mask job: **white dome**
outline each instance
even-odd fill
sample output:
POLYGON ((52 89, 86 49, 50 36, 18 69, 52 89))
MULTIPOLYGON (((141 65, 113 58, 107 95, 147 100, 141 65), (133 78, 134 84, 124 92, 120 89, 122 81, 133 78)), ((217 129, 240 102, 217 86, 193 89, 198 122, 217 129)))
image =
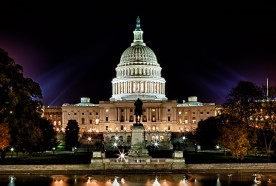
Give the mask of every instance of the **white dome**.
POLYGON ((157 61, 157 59, 155 53, 148 47, 144 45, 132 45, 125 50, 121 56, 120 62, 118 65, 118 67, 133 65, 139 65, 156 66, 160 66, 157 61))
POLYGON ((161 71, 162 69, 158 63, 155 53, 143 42, 143 32, 140 27, 140 20, 138 16, 137 21, 136 28, 133 32, 134 34, 134 40, 130 47, 125 50, 121 56, 120 62, 117 66, 116 71, 116 77, 112 81, 112 91, 113 95, 110 99, 111 101, 132 100, 136 100, 138 96, 141 100, 167 100, 165 93, 165 79, 161 77, 161 71))

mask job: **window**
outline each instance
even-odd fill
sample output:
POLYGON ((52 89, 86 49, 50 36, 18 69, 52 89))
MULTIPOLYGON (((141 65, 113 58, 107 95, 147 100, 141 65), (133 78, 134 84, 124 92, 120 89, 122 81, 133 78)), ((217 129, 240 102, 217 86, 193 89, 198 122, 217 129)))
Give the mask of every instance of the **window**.
POLYGON ((156 122, 156 120, 155 116, 152 116, 152 122, 156 122))
POLYGON ((96 115, 98 115, 98 112, 96 112, 96 115))
POLYGON ((170 109, 168 109, 168 112, 170 112, 170 109))
POLYGON ((142 121, 144 122, 148 121, 147 120, 146 116, 143 116, 142 121))
POLYGON ((203 112, 200 112, 200 114, 203 114, 203 112))
POLYGON ((133 112, 132 108, 131 110, 130 108, 130 112, 133 112))
POLYGON ((107 125, 106 128, 107 131, 109 129, 107 125))
POLYGON ((77 113, 74 113, 74 115, 77 115, 77 113))
POLYGON ((123 136, 119 136, 119 141, 122 141, 123 143, 123 136))
POLYGON ((121 127, 121 131, 124 130, 124 126, 122 124, 121 127))
POLYGON ((90 115, 92 115, 91 111, 89 114, 90 115))
POLYGON ((127 136, 127 142, 130 143, 131 141, 131 136, 127 136))
POLYGON ((133 122, 134 121, 133 116, 130 116, 129 121, 129 122, 133 122))
POLYGON ((85 119, 84 118, 80 119, 82 120, 82 124, 84 124, 85 119))
POLYGON ((89 123, 92 124, 92 120, 90 119, 89 123))
POLYGON ((209 114, 209 112, 206 113, 209 114))
POLYGON ((81 114, 84 115, 84 113, 81 114))
POLYGON ((120 122, 124 122, 124 116, 121 116, 120 122))
POLYGON ((108 117, 106 117, 106 121, 108 121, 108 117))
POLYGON ((170 121, 170 116, 168 116, 168 121, 170 121))

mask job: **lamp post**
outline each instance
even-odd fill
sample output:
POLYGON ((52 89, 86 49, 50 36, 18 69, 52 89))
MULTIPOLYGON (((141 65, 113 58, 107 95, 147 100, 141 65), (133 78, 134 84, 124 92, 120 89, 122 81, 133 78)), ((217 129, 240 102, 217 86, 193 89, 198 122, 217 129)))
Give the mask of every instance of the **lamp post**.
POLYGON ((10 150, 11 152, 11 159, 13 156, 14 148, 12 146, 10 150))
POLYGON ((90 136, 89 136, 87 140, 88 142, 87 151, 89 152, 90 145, 91 141, 92 140, 90 136))
POLYGON ((186 148, 186 136, 184 134, 182 138, 183 140, 183 150, 187 149, 186 148))
POLYGON ((55 154, 56 148, 54 147, 52 148, 53 154, 55 154))

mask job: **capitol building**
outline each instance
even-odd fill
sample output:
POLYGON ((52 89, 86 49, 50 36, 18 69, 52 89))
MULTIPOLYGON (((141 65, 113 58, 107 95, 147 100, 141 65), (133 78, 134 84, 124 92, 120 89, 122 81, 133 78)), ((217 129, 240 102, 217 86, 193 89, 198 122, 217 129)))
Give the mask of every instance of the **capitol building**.
POLYGON ((180 103, 176 100, 171 100, 166 97, 166 81, 162 76, 162 68, 159 64, 156 56, 154 52, 143 40, 143 32, 140 25, 139 16, 136 21, 136 26, 133 32, 134 38, 131 44, 122 54, 119 62, 115 70, 117 75, 112 80, 112 94, 109 100, 101 101, 97 103, 91 103, 89 97, 81 97, 79 103, 71 104, 66 103, 61 106, 44 106, 44 117, 51 120, 56 130, 60 132, 63 132, 69 120, 76 120, 80 129, 80 133, 103 133, 105 142, 113 138, 115 134, 119 136, 122 141, 129 141, 131 133, 132 127, 136 120, 134 112, 134 103, 139 97, 143 102, 143 112, 141 118, 141 122, 144 126, 148 134, 146 139, 149 141, 157 137, 161 141, 165 141, 169 140, 173 132, 178 132, 182 133, 195 131, 199 121, 204 120, 212 116, 216 116, 219 108, 215 103, 205 103, 199 102, 196 96, 191 96, 184 100, 180 103))

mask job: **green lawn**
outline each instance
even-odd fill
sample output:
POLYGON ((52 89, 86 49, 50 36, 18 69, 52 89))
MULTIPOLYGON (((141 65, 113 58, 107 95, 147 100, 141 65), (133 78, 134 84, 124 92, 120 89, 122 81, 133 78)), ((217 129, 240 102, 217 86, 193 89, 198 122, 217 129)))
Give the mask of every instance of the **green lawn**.
POLYGON ((27 164, 36 165, 43 164, 41 165, 54 164, 90 164, 92 155, 91 153, 85 152, 70 153, 66 152, 67 153, 55 153, 57 154, 50 153, 46 153, 40 154, 36 156, 31 156, 13 155, 13 157, 8 157, 4 159, 0 159, 0 164, 4 165, 8 165, 15 164, 22 165, 27 164))
POLYGON ((210 152, 184 152, 184 156, 186 164, 195 164, 200 163, 198 164, 205 163, 203 164, 212 163, 266 163, 268 162, 267 157, 263 156, 245 156, 243 160, 234 158, 230 155, 224 155, 224 153, 218 152, 219 153, 214 152, 208 153, 210 152))

